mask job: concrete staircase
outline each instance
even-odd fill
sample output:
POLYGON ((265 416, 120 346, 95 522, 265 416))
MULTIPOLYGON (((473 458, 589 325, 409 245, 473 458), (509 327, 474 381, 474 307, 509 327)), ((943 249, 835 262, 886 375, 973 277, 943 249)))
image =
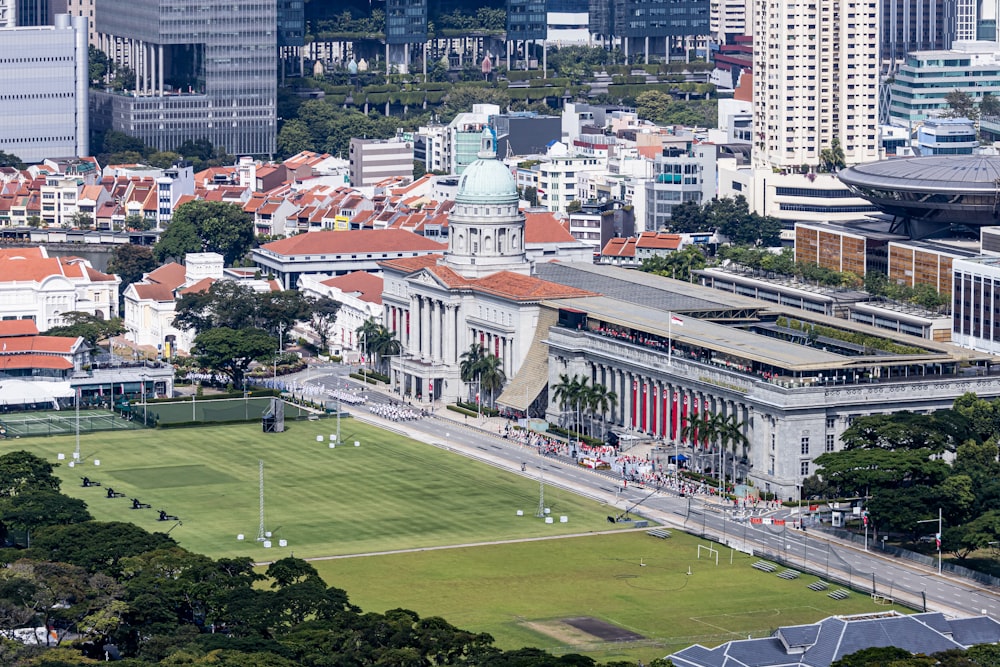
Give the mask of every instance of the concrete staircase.
POLYGON ((514 379, 510 381, 498 398, 496 403, 524 412, 535 399, 548 382, 548 345, 543 341, 547 338, 549 329, 558 323, 558 311, 544 307, 539 310, 538 323, 530 346, 524 361, 514 379))

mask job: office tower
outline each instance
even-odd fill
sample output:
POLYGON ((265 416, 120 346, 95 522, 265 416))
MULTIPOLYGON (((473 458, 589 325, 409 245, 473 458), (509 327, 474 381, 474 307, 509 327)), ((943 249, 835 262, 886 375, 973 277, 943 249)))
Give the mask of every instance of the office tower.
POLYGON ((305 15, 304 0, 277 0, 277 38, 279 47, 302 47, 305 42, 305 15))
POLYGON ((892 74, 910 51, 944 50, 949 49, 956 36, 956 0, 882 0, 881 14, 882 64, 882 72, 892 74))
POLYGON ((0 95, 0 151, 10 153, 29 163, 39 162, 47 158, 85 156, 89 154, 87 93, 88 75, 87 22, 86 17, 72 17, 63 14, 55 16, 55 25, 0 29, 0 62, 18 64, 0 68, 0 91, 17 91, 16 95, 0 95))
POLYGON ((663 55, 668 58, 672 55, 686 57, 695 44, 710 33, 710 0, 590 0, 590 32, 612 46, 620 42, 626 59, 641 50, 648 63, 651 55, 663 55))
POLYGON ((408 71, 411 58, 411 45, 418 44, 423 48, 428 38, 428 0, 387 0, 385 9, 386 57, 387 67, 397 66, 403 73, 408 71))
POLYGON ((97 30, 102 49, 116 62, 130 66, 137 76, 134 91, 91 91, 92 118, 96 129, 122 131, 160 150, 173 150, 187 140, 208 139, 215 147, 237 155, 269 155, 275 152, 277 72, 277 0, 234 0, 224 5, 206 0, 149 0, 140 4, 127 0, 97 0, 97 30))
POLYGON ((798 0, 760 0, 754 6, 753 161, 757 168, 796 169, 820 166, 824 150, 832 149, 834 140, 838 141, 847 166, 878 159, 877 116, 879 40, 877 0, 825 0, 817 3, 798 0))

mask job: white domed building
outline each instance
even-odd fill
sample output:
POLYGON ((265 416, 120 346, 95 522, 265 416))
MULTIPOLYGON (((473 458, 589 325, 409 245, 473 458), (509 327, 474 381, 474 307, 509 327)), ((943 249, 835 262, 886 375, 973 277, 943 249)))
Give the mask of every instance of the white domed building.
MULTIPOLYGON (((541 300, 594 296, 590 292, 545 281, 530 275, 532 266, 525 252, 525 215, 520 211, 516 183, 509 169, 496 159, 494 134, 484 129, 479 158, 465 169, 460 179, 454 207, 449 218, 449 249, 443 254, 383 261, 383 323, 402 343, 402 353, 391 361, 391 385, 401 396, 415 400, 452 402, 470 395, 470 389, 460 378, 461 355, 477 342, 501 360, 501 368, 508 379, 512 379, 523 365, 537 330, 547 330, 549 323, 539 322, 541 300)), ((525 396, 527 404, 536 396, 525 396)), ((481 396, 485 404, 491 397, 481 396)))

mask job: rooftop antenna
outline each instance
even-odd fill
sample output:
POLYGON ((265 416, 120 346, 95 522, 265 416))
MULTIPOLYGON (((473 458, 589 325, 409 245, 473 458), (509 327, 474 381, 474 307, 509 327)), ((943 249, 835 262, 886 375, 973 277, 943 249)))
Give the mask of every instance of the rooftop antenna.
POLYGON ((258 460, 259 468, 259 527, 256 541, 261 542, 265 541, 266 537, 265 524, 264 486, 264 467, 263 460, 258 460))
POLYGON ((544 518, 545 514, 544 487, 544 466, 540 467, 539 480, 539 502, 538 509, 535 516, 539 518, 544 518))

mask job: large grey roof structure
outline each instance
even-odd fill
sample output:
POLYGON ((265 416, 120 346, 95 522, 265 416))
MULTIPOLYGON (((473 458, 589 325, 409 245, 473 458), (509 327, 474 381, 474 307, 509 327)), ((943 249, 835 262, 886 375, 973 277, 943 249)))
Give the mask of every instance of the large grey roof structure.
POLYGON ((991 193, 995 191, 996 181, 1000 176, 1000 157, 969 155, 937 155, 891 159, 854 166, 838 173, 840 180, 849 185, 856 185, 897 188, 904 190, 931 190, 943 192, 965 192, 985 190, 991 193))
POLYGON ((771 637, 727 642, 712 650, 696 645, 668 656, 677 667, 828 667, 833 662, 863 649, 893 646, 904 649, 914 654, 930 654, 951 649, 964 649, 975 644, 1000 642, 1000 623, 988 617, 978 617, 967 619, 949 619, 939 613, 926 613, 907 616, 894 612, 853 616, 830 617, 815 624, 780 628, 771 637))
POLYGON ((608 298, 661 311, 682 314, 708 313, 729 310, 759 309, 766 306, 763 302, 738 295, 723 292, 698 285, 665 280, 660 276, 611 266, 574 263, 547 262, 535 264, 536 275, 541 279, 598 293, 608 298))

